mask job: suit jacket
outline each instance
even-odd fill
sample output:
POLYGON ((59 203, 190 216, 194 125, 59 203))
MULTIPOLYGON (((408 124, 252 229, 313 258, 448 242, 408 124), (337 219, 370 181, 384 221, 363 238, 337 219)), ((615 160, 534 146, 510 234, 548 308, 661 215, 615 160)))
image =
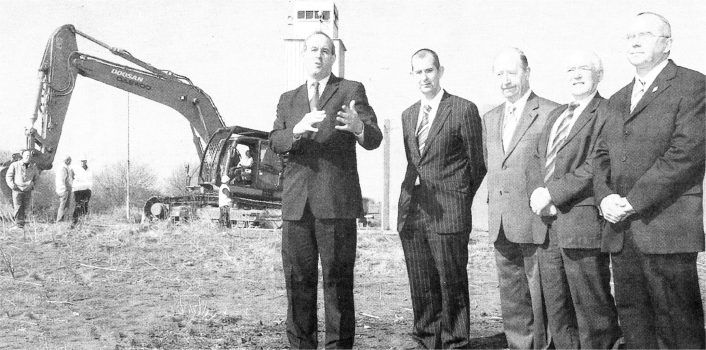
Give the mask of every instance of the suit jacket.
POLYGON ((636 246, 641 252, 659 254, 704 251, 704 241, 702 195, 702 183, 704 176, 704 131, 706 80, 703 74, 675 65, 671 60, 648 88, 634 110, 630 112, 631 97, 634 80, 610 98, 610 104, 618 110, 620 117, 609 120, 600 138, 594 163, 594 188, 597 204, 614 192, 626 198, 637 213, 616 224, 606 224, 603 231, 602 250, 610 252, 622 251, 624 229, 632 229, 636 246))
POLYGON ((470 232, 472 227, 471 208, 473 198, 486 172, 482 154, 482 126, 477 107, 471 102, 448 93, 444 91, 434 119, 430 127, 424 150, 420 153, 416 135, 416 130, 421 102, 417 102, 404 111, 402 115, 403 136, 407 165, 405 176, 402 183, 398 207, 398 231, 403 234, 409 213, 415 181, 419 176, 420 188, 415 192, 419 197, 415 199, 425 213, 429 214, 428 230, 437 234, 466 232, 470 232))
POLYGON ((531 92, 514 133, 507 152, 504 151, 502 142, 503 122, 505 107, 504 103, 485 114, 483 118, 484 134, 484 154, 488 172, 488 199, 489 237, 493 243, 497 238, 502 224, 505 235, 510 242, 543 244, 545 236, 532 232, 532 223, 535 215, 531 210, 527 193, 527 185, 526 172, 528 164, 536 150, 538 140, 546 122, 549 112, 560 106, 556 103, 542 98, 531 92))
POLYGON ((277 116, 270 137, 270 146, 277 154, 287 154, 283 176, 282 215, 284 220, 300 220, 307 202, 316 219, 354 219, 363 215, 362 199, 357 168, 356 150, 357 138, 351 132, 335 130, 337 112, 341 111, 341 106, 348 105, 353 99, 360 118, 364 121, 364 141, 362 145, 365 149, 370 150, 377 148, 383 139, 373 109, 369 106, 364 87, 361 83, 347 80, 332 75, 319 100, 319 109, 326 112, 326 117, 320 124, 314 138, 303 137, 295 142, 293 138, 293 128, 310 110, 306 84, 281 95, 277 109, 277 116))
POLYGON ((544 180, 548 146, 553 126, 566 110, 568 105, 561 106, 551 112, 540 138, 533 158, 528 168, 528 193, 530 197, 534 190, 546 186, 557 209, 557 216, 535 216, 533 222, 533 231, 546 237, 552 230, 558 238, 558 246, 565 248, 600 248, 601 218, 593 196, 593 156, 598 137, 608 119, 617 117, 617 113, 609 108, 608 102, 597 93, 577 118, 566 139, 557 152, 553 175, 545 184, 544 180))

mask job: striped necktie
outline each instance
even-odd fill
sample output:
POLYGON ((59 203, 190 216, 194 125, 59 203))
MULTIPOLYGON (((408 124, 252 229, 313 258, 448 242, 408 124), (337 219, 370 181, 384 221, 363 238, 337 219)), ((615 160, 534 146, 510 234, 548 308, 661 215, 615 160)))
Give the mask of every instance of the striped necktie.
POLYGON ((309 101, 310 109, 311 112, 316 111, 318 110, 319 96, 319 83, 318 81, 311 84, 314 90, 312 97, 309 101))
POLYGON ((553 137, 548 144, 546 161, 544 182, 546 183, 551 177, 555 169, 555 162, 558 151, 568 135, 570 130, 571 121, 574 115, 574 111, 579 105, 579 103, 574 101, 570 103, 563 117, 558 122, 559 124, 553 137))
POLYGON ((429 114, 432 108, 428 105, 424 105, 423 110, 423 115, 417 130, 416 135, 418 143, 420 155, 422 154, 425 146, 430 126, 429 123, 429 114))
POLYGON ((633 89, 633 92, 631 100, 630 112, 632 113, 638 103, 643 95, 644 95, 645 89, 645 82, 639 79, 637 79, 635 83, 636 86, 640 86, 638 90, 633 89))

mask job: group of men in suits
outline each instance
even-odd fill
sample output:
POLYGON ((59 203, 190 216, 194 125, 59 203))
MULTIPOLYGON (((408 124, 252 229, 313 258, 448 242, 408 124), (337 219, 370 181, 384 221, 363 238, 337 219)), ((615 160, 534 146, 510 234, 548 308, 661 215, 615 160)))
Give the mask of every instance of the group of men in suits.
MULTIPOLYGON (((565 84, 574 101, 563 106, 537 96, 529 86, 530 69, 526 55, 518 49, 506 49, 497 56, 492 67, 506 101, 480 118, 475 104, 441 89, 444 68, 434 50, 422 49, 411 55, 412 74, 421 98, 402 113, 403 139, 407 164, 398 206, 398 228, 408 273, 413 310, 413 339, 423 348, 467 348, 471 339, 467 264, 472 200, 486 172, 488 181, 489 235, 494 245, 505 334, 509 348, 609 348, 624 345, 630 348, 705 348, 704 319, 696 267, 696 253, 704 250, 702 183, 704 176, 704 129, 706 82, 704 75, 675 65, 668 57, 671 49, 671 27, 666 19, 654 13, 640 13, 635 19, 626 38, 629 62, 636 67, 635 79, 607 101, 596 90, 604 75, 600 58, 593 53, 579 52, 567 57, 565 84), (611 262, 615 293, 611 294, 611 262)), ((382 137, 373 108, 369 106, 363 85, 331 75, 335 54, 332 39, 319 31, 306 39, 304 57, 309 77, 306 84, 281 96, 270 141, 274 151, 288 156, 284 172, 282 254, 288 301, 287 335, 292 348, 314 348, 318 345, 316 300, 319 256, 322 268, 326 323, 325 348, 351 348, 354 339, 353 272, 356 248, 356 219, 363 212, 356 162, 356 143, 369 150, 379 147, 382 137)))

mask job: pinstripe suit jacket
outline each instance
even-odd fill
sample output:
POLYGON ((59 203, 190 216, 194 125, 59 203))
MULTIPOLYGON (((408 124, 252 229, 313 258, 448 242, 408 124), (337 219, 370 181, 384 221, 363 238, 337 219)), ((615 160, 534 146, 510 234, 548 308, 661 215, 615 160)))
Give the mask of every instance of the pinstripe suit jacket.
POLYGON ((403 234, 408 219, 415 180, 420 177, 420 187, 415 193, 420 197, 415 199, 429 218, 427 229, 436 234, 470 232, 472 227, 471 206, 473 198, 486 172, 482 156, 482 127, 477 108, 472 102, 444 92, 434 119, 431 125, 424 150, 420 153, 416 136, 416 129, 421 103, 417 102, 403 112, 402 117, 404 144, 407 161, 406 173, 402 183, 398 207, 398 231, 403 234))
POLYGON ((527 193, 527 185, 526 172, 529 160, 533 157, 539 138, 550 112, 560 105, 556 103, 542 98, 531 92, 506 153, 503 148, 502 138, 505 103, 502 104, 485 114, 483 120, 485 144, 484 154, 488 170, 489 234, 491 242, 496 242, 502 224, 505 235, 510 242, 517 243, 528 243, 543 244, 545 236, 537 233, 532 234, 532 222, 535 215, 531 210, 527 193))
POLYGON ((598 137, 608 119, 618 117, 616 112, 609 108, 607 100, 596 94, 577 118, 566 139, 560 147, 555 159, 555 169, 551 178, 545 184, 544 179, 547 157, 547 151, 552 129, 569 105, 563 105, 550 113, 547 122, 539 140, 534 156, 528 168, 528 193, 530 197, 534 190, 546 186, 558 211, 556 216, 534 216, 533 228, 539 235, 546 235, 551 231, 555 232, 558 239, 557 245, 563 248, 574 248, 591 249, 600 248, 601 234, 601 220, 593 195, 593 156, 598 137))

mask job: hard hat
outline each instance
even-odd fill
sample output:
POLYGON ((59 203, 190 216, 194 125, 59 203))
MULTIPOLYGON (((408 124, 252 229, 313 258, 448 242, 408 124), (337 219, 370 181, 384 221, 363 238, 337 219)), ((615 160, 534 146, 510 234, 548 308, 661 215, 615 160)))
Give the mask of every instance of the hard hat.
POLYGON ((87 158, 85 154, 82 154, 80 158, 78 159, 81 161, 87 161, 87 158))

